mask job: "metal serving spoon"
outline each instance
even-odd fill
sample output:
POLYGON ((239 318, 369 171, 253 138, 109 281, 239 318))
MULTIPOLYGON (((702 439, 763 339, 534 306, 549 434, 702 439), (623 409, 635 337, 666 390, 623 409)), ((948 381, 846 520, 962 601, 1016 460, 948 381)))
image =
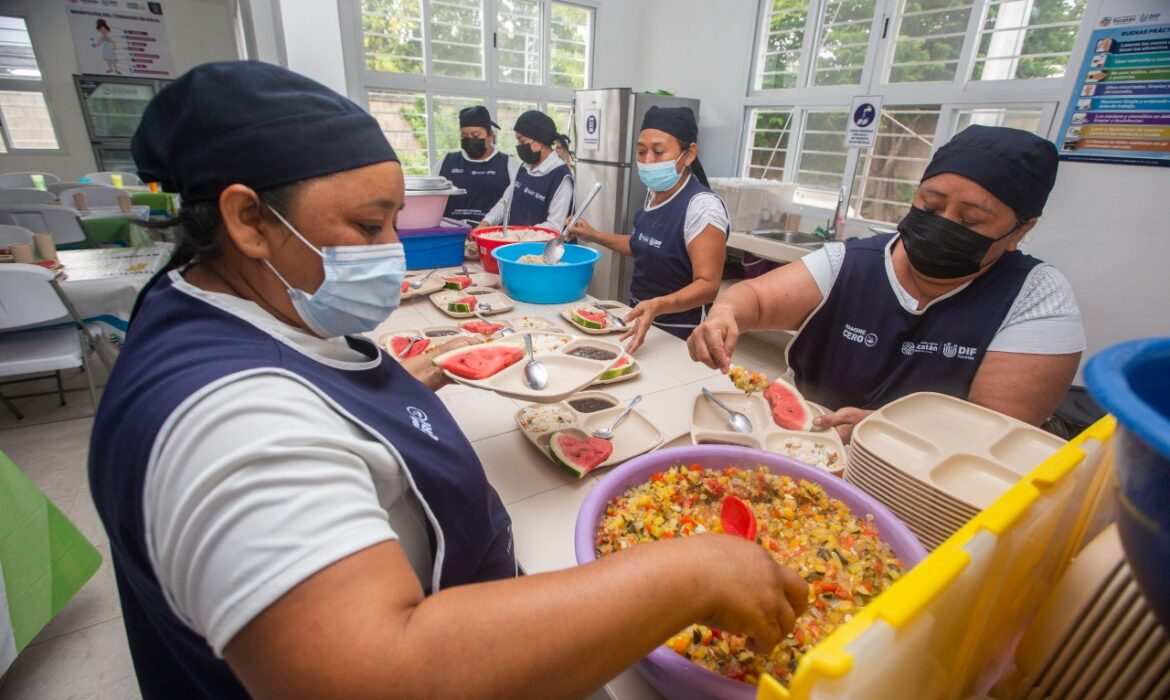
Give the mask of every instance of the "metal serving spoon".
POLYGON ((591 434, 595 437, 607 440, 612 440, 614 436, 614 432, 617 427, 627 416, 630 412, 642 399, 642 395, 636 395, 614 421, 607 427, 594 430, 591 434))
POLYGON ((548 371, 544 364, 534 357, 531 338, 531 334, 527 333, 524 336, 526 349, 529 360, 523 370, 525 383, 531 389, 538 391, 544 389, 548 381, 548 371))
POLYGON ((516 330, 508 326, 488 319, 477 309, 472 312, 478 318, 488 324, 502 326, 498 332, 502 338, 515 334, 516 330))
POLYGON ((734 430, 741 433, 748 433, 752 432, 753 428, 751 421, 745 414, 735 411, 727 406, 722 402, 711 392, 707 388, 702 388, 702 392, 705 397, 727 412, 729 423, 734 430))
POLYGON ((437 269, 433 269, 425 275, 421 277, 417 277, 410 282, 409 285, 410 288, 416 290, 422 287, 424 283, 437 269))
POLYGON ((548 265, 554 265, 560 262, 564 255, 564 240, 567 230, 572 227, 588 208, 602 188, 602 184, 597 182, 586 197, 580 208, 563 227, 559 235, 546 243, 543 253, 544 262, 548 265))
POLYGON ((623 328, 628 325, 623 319, 615 314, 611 311, 598 305, 594 304, 594 308, 603 312, 608 317, 614 320, 618 326, 623 328))

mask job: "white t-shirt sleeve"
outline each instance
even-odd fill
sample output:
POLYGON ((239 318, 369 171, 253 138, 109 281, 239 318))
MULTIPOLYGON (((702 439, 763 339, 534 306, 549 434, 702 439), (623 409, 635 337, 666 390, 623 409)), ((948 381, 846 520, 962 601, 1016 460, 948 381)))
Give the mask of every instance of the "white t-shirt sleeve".
POLYGON ((713 193, 703 192, 691 198, 688 204, 684 227, 684 239, 687 246, 704 231, 707 226, 714 226, 723 232, 726 239, 728 234, 730 221, 724 204, 720 198, 713 193))
POLYGON ((573 195, 574 185, 572 175, 567 175, 562 180, 551 198, 548 210, 547 219, 537 225, 550 228, 557 231, 561 231, 569 216, 569 211, 573 203, 573 195))
POLYGON ((507 155, 507 167, 509 175, 509 181, 514 182, 519 170, 522 165, 522 162, 517 156, 507 155))
POLYGON ((148 553, 172 610, 208 641, 217 657, 241 628, 300 582, 343 558, 378 543, 397 538, 396 526, 413 533, 414 544, 407 553, 419 576, 429 577, 431 571, 417 572, 420 547, 429 563, 425 519, 402 466, 395 453, 331 407, 318 392, 290 375, 274 370, 215 385, 188 405, 181 406, 160 432, 143 491, 148 553), (397 518, 388 515, 385 503, 400 511, 397 518), (395 507, 409 500, 414 508, 395 507))
POLYGON ((822 296, 827 297, 842 266, 845 254, 845 244, 841 242, 829 242, 820 248, 804 256, 800 260, 806 267, 813 277, 822 296))
POLYGON ((1028 354, 1067 354, 1083 351, 1087 345, 1079 309, 1070 282, 1051 265, 1041 264, 1031 270, 1007 316, 988 347, 988 352, 1004 352, 1028 354))

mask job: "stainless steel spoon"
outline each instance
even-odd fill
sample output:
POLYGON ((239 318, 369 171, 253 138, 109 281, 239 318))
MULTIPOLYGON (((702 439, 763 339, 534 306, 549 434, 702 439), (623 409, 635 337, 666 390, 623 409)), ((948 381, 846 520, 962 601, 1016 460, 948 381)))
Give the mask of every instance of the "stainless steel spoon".
POLYGON ((515 334, 516 330, 508 326, 488 319, 477 309, 473 311, 474 315, 481 320, 492 325, 498 325, 502 326, 498 332, 502 338, 515 334))
POLYGON ((424 340, 423 336, 413 335, 409 337, 409 342, 405 348, 397 354, 399 358, 405 358, 409 353, 415 344, 424 340))
POLYGON ((554 265, 560 262, 564 255, 564 240, 567 230, 572 227, 588 208, 602 188, 602 183, 596 182, 580 207, 563 227, 559 235, 546 243, 543 253, 544 264, 554 265))
POLYGON ((525 383, 531 389, 538 391, 544 389, 548 382, 548 371, 544 364, 534 357, 531 338, 531 334, 526 333, 524 336, 527 354, 529 359, 523 370, 525 383))
POLYGON ((727 406, 722 402, 711 392, 707 388, 702 388, 702 392, 705 397, 727 412, 729 423, 734 430, 741 433, 748 433, 752 432, 753 428, 751 421, 745 414, 735 411, 727 406))
POLYGON ((433 269, 421 277, 417 277, 409 283, 409 287, 416 290, 422 287, 424 283, 437 269, 433 269))
POLYGON ((618 326, 623 328, 629 325, 621 318, 608 309, 602 307, 595 304, 594 308, 603 312, 608 317, 614 320, 618 326))
POLYGON ((614 421, 607 427, 594 430, 591 434, 595 437, 607 440, 612 440, 614 436, 614 432, 617 427, 627 416, 630 412, 642 399, 642 395, 636 395, 614 421))

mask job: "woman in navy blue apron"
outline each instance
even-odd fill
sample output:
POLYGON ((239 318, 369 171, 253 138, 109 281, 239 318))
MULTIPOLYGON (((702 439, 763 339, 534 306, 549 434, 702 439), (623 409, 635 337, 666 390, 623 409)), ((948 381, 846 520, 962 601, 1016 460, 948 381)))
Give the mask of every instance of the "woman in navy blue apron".
POLYGON ((689 341, 692 358, 726 371, 739 334, 751 330, 796 330, 798 334, 787 349, 787 363, 804 396, 834 411, 815 420, 819 427, 835 427, 848 440, 854 425, 875 409, 908 394, 930 390, 962 398, 1039 426, 1058 405, 1074 377, 1086 339, 1070 283, 1052 267, 1017 250, 1022 238, 1034 227, 1055 182, 1058 160, 1054 144, 1026 131, 972 125, 941 147, 927 166, 908 213, 898 225, 897 234, 829 244, 799 261, 728 289, 715 304, 707 320, 689 341))
POLYGON ((573 177, 567 164, 554 152, 553 143, 559 143, 567 149, 568 138, 558 132, 552 119, 544 113, 534 110, 522 113, 514 126, 517 140, 517 154, 523 164, 515 176, 512 185, 486 215, 476 228, 501 225, 505 208, 510 205, 509 226, 539 226, 561 231, 573 207, 573 177))
POLYGON ((685 340, 702 320, 719 291, 729 230, 728 212, 720 199, 711 191, 698 157, 696 120, 691 108, 650 108, 644 117, 637 145, 637 165, 639 176, 648 189, 646 202, 635 216, 630 235, 598 231, 581 219, 569 233, 603 245, 621 254, 635 257, 630 303, 635 309, 626 319, 634 325, 621 339, 632 338, 627 349, 633 353, 641 344, 651 324, 685 340))
POLYGON ((548 688, 583 697, 696 618, 755 636, 763 647, 779 643, 805 605, 807 588, 797 574, 777 565, 757 544, 715 534, 651 543, 569 571, 518 577, 510 519, 464 434, 435 394, 363 336, 397 307, 405 260, 393 225, 405 199, 402 168, 375 120, 343 96, 283 68, 257 61, 201 65, 165 87, 148 105, 131 145, 140 174, 184 196, 175 259, 145 289, 95 419, 89 459, 89 483, 110 543, 127 636, 143 698, 541 697, 548 688))
POLYGON ((479 105, 462 109, 459 116, 461 150, 447 153, 431 172, 435 175, 445 177, 460 188, 466 190, 466 194, 449 196, 444 217, 461 220, 474 225, 481 221, 504 194, 517 174, 521 164, 517 158, 496 150, 495 146, 497 125, 491 120, 490 114, 484 106, 479 105))

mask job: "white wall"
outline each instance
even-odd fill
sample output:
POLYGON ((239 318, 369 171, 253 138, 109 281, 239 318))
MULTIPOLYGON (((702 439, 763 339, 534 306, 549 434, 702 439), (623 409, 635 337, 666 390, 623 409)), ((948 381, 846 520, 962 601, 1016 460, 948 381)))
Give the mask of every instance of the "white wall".
POLYGON ((283 28, 283 43, 287 68, 316 80, 343 95, 348 95, 337 3, 326 0, 279 0, 278 19, 283 28))
MULTIPOLYGON (((2 11, 25 16, 47 85, 49 106, 53 116, 61 151, 16 155, 8 154, 0 155, 0 171, 48 171, 67 179, 74 179, 97 169, 72 77, 79 70, 66 12, 66 0, 3 0, 2 11)), ((176 70, 180 73, 204 62, 235 59, 237 55, 227 0, 163 0, 165 24, 176 70)))

